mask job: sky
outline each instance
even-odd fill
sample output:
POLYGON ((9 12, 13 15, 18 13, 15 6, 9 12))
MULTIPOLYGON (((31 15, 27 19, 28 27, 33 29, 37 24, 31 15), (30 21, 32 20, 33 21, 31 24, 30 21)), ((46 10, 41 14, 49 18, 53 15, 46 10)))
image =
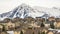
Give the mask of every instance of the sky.
POLYGON ((23 3, 24 3, 31 6, 35 6, 46 7, 50 8, 53 7, 60 7, 60 0, 0 0, 0 14, 3 13, 8 12, 12 10, 16 7, 22 4, 23 3))

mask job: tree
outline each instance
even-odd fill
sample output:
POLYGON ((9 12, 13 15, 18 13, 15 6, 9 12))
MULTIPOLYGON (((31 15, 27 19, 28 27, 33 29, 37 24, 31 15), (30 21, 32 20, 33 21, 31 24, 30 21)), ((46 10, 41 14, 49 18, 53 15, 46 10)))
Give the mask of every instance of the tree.
POLYGON ((23 34, 23 32, 22 30, 20 34, 23 34))
POLYGON ((3 24, 3 29, 1 30, 5 31, 5 26, 3 24))
POLYGON ((35 32, 31 33, 34 34, 34 33, 35 32))
POLYGON ((50 26, 53 30, 54 28, 54 24, 52 23, 54 22, 50 23, 50 26))
POLYGON ((41 23, 41 27, 44 27, 44 25, 45 24, 41 23))
POLYGON ((40 34, 40 32, 37 33, 40 34))
POLYGON ((40 33, 43 34, 45 34, 45 32, 40 33))

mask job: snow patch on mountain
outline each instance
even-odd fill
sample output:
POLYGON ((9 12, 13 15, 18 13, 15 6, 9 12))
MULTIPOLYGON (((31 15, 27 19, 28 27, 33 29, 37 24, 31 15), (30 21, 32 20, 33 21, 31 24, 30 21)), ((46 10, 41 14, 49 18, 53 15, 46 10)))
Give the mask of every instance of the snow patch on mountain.
POLYGON ((11 18, 19 17, 20 18, 24 18, 29 16, 35 18, 35 17, 39 17, 45 14, 46 13, 39 12, 31 7, 25 4, 23 4, 17 7, 11 11, 6 13, 0 14, 0 19, 11 18))
POLYGON ((39 7, 34 6, 36 7, 32 7, 35 9, 45 13, 49 15, 49 17, 53 16, 57 18, 60 18, 60 10, 56 8, 57 9, 53 8, 49 8, 39 7))
POLYGON ((6 13, 0 14, 0 19, 2 20, 6 18, 12 18, 10 19, 17 17, 21 18, 30 17, 28 16, 35 18, 36 17, 40 17, 44 18, 53 16, 56 17, 60 18, 60 10, 59 9, 51 8, 38 7, 30 7, 30 6, 25 4, 21 4, 21 5, 17 7, 11 11, 6 13))

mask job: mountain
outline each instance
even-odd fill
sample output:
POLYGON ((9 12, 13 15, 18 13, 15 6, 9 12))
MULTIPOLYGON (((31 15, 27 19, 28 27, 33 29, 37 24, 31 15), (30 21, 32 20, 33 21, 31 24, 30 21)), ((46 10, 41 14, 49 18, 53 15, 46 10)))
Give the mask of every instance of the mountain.
POLYGON ((6 13, 0 14, 0 19, 2 20, 6 18, 12 18, 10 19, 17 17, 21 18, 30 17, 35 18, 36 17, 40 17, 44 18, 52 16, 56 17, 60 17, 60 13, 59 15, 60 11, 60 10, 52 8, 48 8, 40 7, 30 7, 30 6, 25 4, 21 4, 21 5, 17 7, 11 11, 10 11, 6 13))
POLYGON ((36 7, 32 7, 35 9, 41 12, 43 12, 49 15, 49 17, 53 16, 57 18, 60 18, 60 8, 52 7, 54 8, 52 8, 40 7, 34 6, 36 7))
POLYGON ((38 11, 33 9, 33 8, 28 5, 24 4, 21 4, 21 5, 17 7, 11 11, 6 13, 0 14, 0 19, 2 20, 6 18, 13 18, 17 17, 21 18, 30 17, 28 16, 35 18, 35 17, 39 17, 45 14, 43 13, 38 11))

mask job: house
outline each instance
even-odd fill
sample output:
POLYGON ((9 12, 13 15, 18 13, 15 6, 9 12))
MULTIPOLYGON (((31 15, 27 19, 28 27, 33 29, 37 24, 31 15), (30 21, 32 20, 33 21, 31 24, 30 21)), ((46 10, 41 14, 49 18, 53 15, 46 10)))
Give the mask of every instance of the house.
POLYGON ((36 34, 40 33, 40 29, 36 27, 35 26, 33 30, 33 28, 31 29, 32 28, 26 29, 26 30, 24 34, 36 34))
POLYGON ((44 18, 36 17, 36 21, 39 22, 44 22, 46 20, 44 18))
POLYGON ((41 27, 37 25, 37 22, 36 24, 33 20, 29 25, 32 27, 41 27))
POLYGON ((51 31, 48 31, 47 34, 55 34, 51 31))
POLYGON ((25 19, 24 17, 24 23, 26 20, 29 24, 31 21, 34 21, 34 18, 30 17, 26 17, 25 19))
POLYGON ((50 24, 44 24, 46 28, 50 28, 50 24))
POLYGON ((47 34, 48 30, 49 29, 44 29, 42 30, 46 33, 44 34, 47 34))
POLYGON ((57 18, 55 19, 57 23, 58 22, 60 21, 60 18, 57 18))
POLYGON ((4 26, 0 24, 0 31, 2 31, 3 27, 4 26))
POLYGON ((55 21, 55 17, 51 16, 53 17, 49 17, 48 20, 49 21, 55 21))
POLYGON ((22 32, 20 31, 14 31, 14 34, 20 34, 22 32))
POLYGON ((5 29, 8 30, 14 30, 15 26, 15 24, 10 21, 7 23, 6 22, 5 29))
POLYGON ((59 34, 60 34, 60 33, 56 33, 59 34))
POLYGON ((22 20, 22 18, 16 17, 13 19, 12 20, 13 24, 14 23, 22 20))
POLYGON ((24 34, 33 34, 33 30, 29 29, 28 28, 24 34))
POLYGON ((45 27, 50 28, 51 26, 51 28, 55 26, 56 23, 54 22, 47 22, 43 25, 45 25, 45 27))
POLYGON ((60 29, 60 21, 56 21, 58 22, 55 22, 55 27, 56 29, 60 29))
POLYGON ((16 22, 15 25, 15 27, 20 27, 20 23, 16 22))
POLYGON ((14 31, 5 31, 9 34, 14 34, 14 31))
POLYGON ((2 31, 0 34, 8 34, 5 30, 5 32, 2 31))
POLYGON ((7 22, 11 21, 11 19, 7 18, 6 17, 3 21, 3 22, 7 23, 7 22))

